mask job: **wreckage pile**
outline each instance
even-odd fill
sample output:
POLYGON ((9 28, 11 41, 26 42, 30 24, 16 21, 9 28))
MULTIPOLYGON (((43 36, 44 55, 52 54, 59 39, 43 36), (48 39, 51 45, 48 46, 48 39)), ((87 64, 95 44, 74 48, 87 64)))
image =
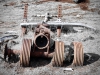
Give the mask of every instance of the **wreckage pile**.
MULTIPOLYGON (((43 14, 42 10, 41 11, 40 13, 36 14, 35 11, 34 12, 32 11, 32 15, 30 12, 30 6, 32 10, 35 10, 35 6, 39 8, 39 5, 47 4, 47 1, 46 3, 40 4, 35 4, 38 6, 33 5, 32 3, 23 3, 26 4, 25 7, 25 8, 21 6, 17 7, 15 3, 15 5, 11 5, 6 7, 4 5, 5 9, 8 8, 15 6, 14 7, 14 8, 21 9, 24 13, 23 22, 19 25, 16 27, 12 27, 20 30, 20 34, 16 31, 8 31, 4 33, 2 37, 0 37, 1 43, 0 41, 1 45, 0 46, 4 46, 4 56, 3 58, 7 61, 9 61, 5 63, 12 67, 6 70, 14 69, 14 71, 17 67, 19 71, 19 63, 20 65, 21 66, 32 66, 27 68, 24 67, 24 71, 27 75, 26 71, 27 72, 31 74, 33 73, 31 72, 37 73, 36 70, 40 72, 40 74, 42 70, 43 72, 47 71, 51 73, 55 71, 56 68, 56 71, 57 75, 60 71, 63 75, 64 73, 61 72, 62 68, 66 73, 66 70, 70 70, 73 71, 72 67, 73 68, 76 69, 74 72, 76 71, 80 72, 80 69, 82 69, 82 73, 84 71, 84 67, 89 63, 89 64, 94 61, 97 57, 95 58, 92 57, 90 53, 89 55, 91 56, 89 58, 86 54, 86 52, 90 52, 88 49, 88 46, 91 46, 89 49, 92 50, 93 50, 93 46, 92 48, 91 43, 87 43, 90 41, 90 42, 95 40, 96 37, 94 36, 95 34, 95 28, 91 27, 94 25, 91 25, 87 24, 80 20, 83 18, 84 14, 79 14, 77 16, 77 12, 75 11, 74 13, 70 13, 71 11, 68 9, 72 7, 71 6, 66 7, 70 14, 66 14, 69 13, 67 12, 65 10, 65 6, 69 4, 61 5, 59 2, 56 3, 60 4, 57 8, 59 8, 59 10, 57 12, 58 15, 55 15, 50 12, 45 14, 43 14), (31 14, 31 17, 34 19, 34 18, 41 19, 40 21, 36 22, 33 21, 29 22, 30 16, 27 14, 31 14), (77 66, 81 66, 83 65, 83 67, 79 67, 79 71, 78 69, 77 71, 77 67, 76 68, 71 66, 70 65, 71 64, 77 66), (69 18, 70 15, 76 15, 77 19, 75 18, 72 18, 70 21, 69 18), (44 60, 39 58, 49 58, 51 59, 46 59, 44 60), (54 67, 56 66, 65 66, 63 67, 54 67), (15 60, 17 60, 17 63, 15 63, 15 60), (64 15, 67 15, 67 18, 65 18, 66 16, 64 15), (38 18, 41 17, 45 19, 38 18), (68 20, 63 20, 63 18, 68 20), (83 23, 78 23, 79 21, 83 23), (88 34, 91 32, 93 34, 88 34), (80 42, 75 42, 75 41, 79 41, 80 42), (68 67, 69 67, 69 66, 72 68, 67 68, 68 67), (31 4, 32 5, 34 6, 31 7, 31 4), (63 16, 63 12, 64 10, 64 14, 63 16), (35 59, 35 57, 39 57, 35 59), (53 68, 50 66, 54 66, 53 68), (14 68, 13 67, 12 65, 14 65, 14 68), (12 59, 13 62, 11 62, 12 59), (87 60, 88 62, 88 63, 86 62, 87 60), (42 14, 44 15, 40 15, 41 14, 42 14), (81 15, 81 19, 80 16, 80 15, 81 15), (50 67, 47 66, 49 65, 50 67), (33 14, 35 13, 35 15, 33 14), (74 20, 72 19, 76 19, 74 20), (77 20, 78 19, 78 21, 76 21, 77 20), (35 70, 33 70, 34 68, 35 70), (52 71, 53 69, 54 71, 52 71), (24 9, 26 10, 23 10, 24 9), (17 28, 18 27, 20 28, 17 28), (10 62, 10 65, 9 63, 10 62), (41 67, 42 66, 44 67, 41 67), (51 71, 48 71, 49 70, 51 71)), ((73 6, 74 9, 75 7, 75 10, 80 9, 76 6, 73 6)), ((1 23, 6 23, 3 21, 1 21, 1 23)), ((45 12, 46 10, 43 9, 45 12)), ((22 15, 23 14, 19 15, 22 16, 22 15)), ((42 9, 42 7, 40 8, 42 9)), ((56 8, 52 8, 54 9, 56 8)), ((56 10, 52 10, 54 11, 56 10)), ((8 30, 10 30, 9 28, 8 30)), ((3 50, 2 48, 1 50, 3 50)), ((8 68, 7 66, 6 68, 8 68)), ((39 72, 38 73, 39 75, 39 72)))
MULTIPOLYGON (((67 23, 67 22, 63 22, 61 21, 61 17, 62 17, 62 6, 61 5, 58 6, 58 15, 57 16, 50 16, 50 14, 48 13, 46 15, 42 15, 43 16, 46 18, 43 20, 42 23, 39 24, 34 22, 33 23, 29 23, 27 21, 28 4, 27 3, 25 4, 25 8, 24 8, 24 16, 23 19, 25 20, 23 21, 24 23, 21 23, 20 26, 21 26, 21 35, 20 36, 21 36, 21 41, 19 43, 21 42, 21 49, 20 50, 14 49, 11 48, 11 45, 15 43, 16 44, 16 42, 14 40, 11 40, 11 39, 15 39, 15 36, 14 35, 12 36, 11 37, 14 37, 14 38, 10 38, 10 36, 9 37, 10 39, 7 39, 7 41, 4 41, 6 39, 3 37, 1 38, 1 40, 3 39, 3 41, 0 42, 7 42, 7 44, 5 45, 5 49, 4 49, 4 58, 6 60, 7 57, 8 55, 8 59, 11 59, 11 56, 19 55, 20 54, 19 58, 20 58, 20 64, 21 66, 29 66, 30 63, 30 59, 31 57, 47 57, 47 58, 52 58, 51 63, 53 66, 62 66, 63 65, 63 61, 67 60, 67 61, 71 61, 73 59, 73 63, 72 64, 76 66, 82 66, 84 61, 84 53, 83 53, 83 47, 81 42, 72 42, 71 45, 68 45, 66 46, 66 49, 63 41, 60 41, 60 36, 61 36, 61 33, 62 31, 67 29, 70 30, 71 32, 76 30, 73 29, 73 27, 85 27, 85 28, 90 28, 90 29, 96 30, 93 28, 89 26, 86 26, 87 25, 81 24, 81 23, 67 23), (58 37, 57 40, 55 40, 51 38, 51 33, 55 32, 55 30, 57 35, 56 37, 58 37), (57 17, 57 21, 54 22, 49 20, 50 20, 52 17, 57 17), (28 37, 28 38, 26 36, 28 34, 28 32, 30 32, 31 31, 32 35, 31 35, 31 38, 28 37), (11 40, 10 42, 9 40, 11 40), (72 58, 74 56, 74 58, 72 58), (49 21, 50 21, 50 22, 49 21), (9 46, 10 45, 10 46, 9 46)), ((41 15, 35 17, 41 17, 41 15)), ((9 33, 15 33, 13 31, 9 33)), ((7 38, 7 36, 5 36, 7 38)), ((19 37, 17 36, 17 37, 19 37)))

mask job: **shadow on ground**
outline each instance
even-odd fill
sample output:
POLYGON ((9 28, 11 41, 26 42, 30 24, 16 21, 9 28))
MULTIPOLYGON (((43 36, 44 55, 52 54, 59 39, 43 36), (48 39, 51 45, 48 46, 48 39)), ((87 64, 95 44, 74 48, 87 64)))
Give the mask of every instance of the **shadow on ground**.
POLYGON ((100 60, 100 55, 92 53, 86 53, 84 59, 84 65, 88 65, 93 63, 99 60, 100 60))
POLYGON ((50 64, 51 60, 50 58, 31 58, 30 62, 30 66, 35 68, 36 67, 40 67, 45 66, 49 64, 50 64))
MULTIPOLYGON (((94 54, 94 53, 86 53, 84 54, 84 64, 83 64, 85 66, 93 63, 99 60, 100 60, 100 55, 97 54, 94 54)), ((73 61, 73 59, 70 62, 67 61, 66 62, 65 61, 63 65, 65 67, 71 65, 73 61)), ((72 58, 73 58, 73 57, 72 58)))
MULTIPOLYGON (((42 67, 42 66, 46 66, 46 65, 50 64, 51 60, 50 58, 30 58, 30 67, 34 67, 35 68, 35 67, 42 67)), ((91 64, 97 61, 100 60, 100 55, 97 54, 94 54, 94 53, 86 53, 84 54, 84 66, 91 64)), ((17 63, 19 60, 18 56, 12 56, 8 61, 6 60, 7 63, 17 63)), ((63 66, 62 67, 67 67, 67 66, 70 66, 72 63, 73 62, 73 59, 69 62, 69 61, 64 61, 63 66)), ((4 60, 5 59, 0 56, 0 58, 1 60, 6 61, 4 60)), ((72 57, 73 58, 73 57, 72 57)))

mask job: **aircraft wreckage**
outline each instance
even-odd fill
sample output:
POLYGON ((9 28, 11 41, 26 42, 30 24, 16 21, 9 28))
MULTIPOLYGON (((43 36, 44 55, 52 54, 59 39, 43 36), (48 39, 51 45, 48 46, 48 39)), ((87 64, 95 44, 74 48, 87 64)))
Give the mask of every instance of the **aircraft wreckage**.
POLYGON ((51 63, 54 66, 61 66, 63 65, 63 61, 67 60, 69 61, 73 60, 72 64, 76 66, 82 66, 84 63, 84 54, 83 47, 81 42, 73 42, 65 48, 64 42, 59 40, 61 33, 61 31, 65 28, 66 30, 66 28, 70 30, 73 30, 73 27, 83 27, 95 30, 95 29, 89 26, 79 23, 73 23, 63 22, 61 21, 62 13, 61 15, 62 11, 61 9, 62 7, 60 4, 58 8, 59 9, 58 11, 58 15, 55 16, 51 15, 48 13, 45 15, 36 15, 36 17, 42 16, 46 17, 45 18, 42 23, 38 23, 32 22, 34 23, 28 23, 27 20, 27 14, 28 6, 26 3, 24 13, 24 20, 25 22, 20 24, 22 33, 21 34, 22 40, 21 49, 19 50, 15 50, 8 48, 8 44, 5 45, 4 56, 5 61, 7 57, 11 59, 11 56, 14 55, 19 55, 20 59, 20 65, 23 66, 29 66, 30 62, 30 58, 33 57, 41 57, 52 58, 51 63), (51 33, 53 33, 53 29, 56 29, 57 35, 58 40, 57 38, 57 40, 53 40, 51 37, 51 33), (34 32, 32 39, 28 38, 25 38, 25 34, 26 36, 27 34, 31 29, 32 34, 34 32), (49 21, 51 17, 57 17, 57 21, 49 22, 49 21), (72 57, 73 55, 73 59, 72 57))

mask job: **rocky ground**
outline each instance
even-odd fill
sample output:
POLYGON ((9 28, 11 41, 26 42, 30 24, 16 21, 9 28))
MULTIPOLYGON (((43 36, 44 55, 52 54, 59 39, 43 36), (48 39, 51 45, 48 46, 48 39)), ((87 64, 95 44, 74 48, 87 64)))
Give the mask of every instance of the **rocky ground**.
MULTIPOLYGON (((66 32, 61 34, 61 40, 64 41, 65 44, 69 44, 73 41, 77 41, 82 42, 84 49, 84 53, 89 55, 90 57, 90 59, 86 58, 85 57, 84 66, 76 67, 74 67, 67 62, 64 62, 64 63, 63 67, 53 67, 49 65, 51 59, 41 59, 43 58, 38 59, 34 59, 31 63, 32 64, 31 67, 20 67, 19 65, 19 61, 16 59, 15 58, 16 62, 10 62, 6 61, 6 63, 3 58, 3 51, 1 48, 0 53, 0 75, 41 75, 68 75, 99 75, 100 71, 100 26, 99 28, 100 22, 100 1, 98 0, 92 0, 88 1, 85 3, 76 4, 69 0, 66 2, 56 2, 52 1, 44 2, 36 2, 40 0, 29 0, 28 3, 29 3, 28 10, 28 22, 40 22, 40 24, 42 19, 43 21, 43 18, 37 18, 33 17, 33 15, 40 14, 44 14, 47 12, 51 13, 53 15, 57 15, 57 7, 60 3, 62 6, 62 11, 63 15, 62 20, 63 21, 74 23, 83 23, 83 24, 91 26, 97 30, 84 29, 83 31, 75 33, 69 32, 71 33, 66 33, 66 32), (62 69, 70 67, 69 68, 74 68, 74 71, 65 71, 62 69)), ((3 1, 1 0, 0 5, 0 37, 3 37, 7 31, 14 31, 18 32, 16 34, 20 35, 20 23, 23 22, 24 3, 22 1, 21 3, 17 1, 13 0, 7 0, 3 1)), ((51 20, 56 20, 56 18, 55 18, 51 20)))

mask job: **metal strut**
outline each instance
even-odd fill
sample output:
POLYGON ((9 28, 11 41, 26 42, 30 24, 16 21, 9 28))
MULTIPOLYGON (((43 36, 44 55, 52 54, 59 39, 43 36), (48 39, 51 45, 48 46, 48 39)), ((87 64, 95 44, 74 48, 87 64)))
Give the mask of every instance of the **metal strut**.
POLYGON ((24 13, 24 18, 23 18, 26 23, 27 21, 27 17, 28 7, 28 3, 25 4, 24 13))
POLYGON ((58 8, 58 18, 61 19, 62 15, 62 5, 59 5, 58 8))

